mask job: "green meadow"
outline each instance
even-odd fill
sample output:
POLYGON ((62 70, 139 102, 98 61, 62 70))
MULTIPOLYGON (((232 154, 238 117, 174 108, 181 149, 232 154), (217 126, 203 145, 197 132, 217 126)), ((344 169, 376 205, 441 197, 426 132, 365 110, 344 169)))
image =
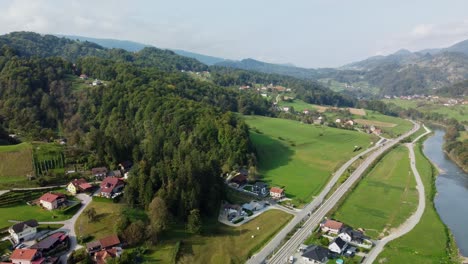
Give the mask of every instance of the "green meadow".
POLYGON ((359 153, 354 151, 354 146, 360 146, 363 150, 371 146, 371 142, 378 141, 375 137, 360 132, 306 124, 291 120, 254 116, 245 116, 245 120, 251 129, 251 139, 257 151, 259 171, 264 181, 268 182, 270 186, 277 186, 284 187, 287 196, 301 203, 310 201, 314 195, 318 194, 327 182, 332 173, 342 164, 359 153))
POLYGON ((378 263, 384 262, 387 263, 420 263, 424 264, 439 263, 452 263, 449 256, 457 256, 457 250, 453 240, 450 235, 448 230, 441 220, 435 209, 433 201, 433 197, 435 193, 435 187, 433 183, 435 180, 436 170, 432 166, 429 161, 423 154, 420 145, 415 147, 416 165, 422 179, 425 188, 426 196, 426 205, 425 210, 421 219, 414 229, 405 235, 387 244, 383 252, 378 257, 376 261, 378 263))
POLYGON ((365 229, 368 236, 375 238, 385 236, 390 229, 397 227, 405 221, 413 212, 416 208, 418 203, 418 197, 415 180, 410 168, 408 149, 403 146, 399 146, 386 155, 358 184, 356 188, 350 193, 344 202, 334 214, 333 217, 355 228, 361 228, 365 229))

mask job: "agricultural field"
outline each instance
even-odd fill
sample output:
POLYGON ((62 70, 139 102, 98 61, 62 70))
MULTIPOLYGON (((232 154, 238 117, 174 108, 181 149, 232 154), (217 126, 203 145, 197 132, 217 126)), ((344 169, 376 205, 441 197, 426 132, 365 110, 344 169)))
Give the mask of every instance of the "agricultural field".
POLYGON ((362 116, 366 115, 366 110, 362 109, 354 108, 338 108, 330 106, 324 106, 312 104, 310 104, 298 99, 294 99, 292 102, 284 101, 280 101, 279 105, 282 106, 286 106, 293 107, 295 111, 302 111, 306 109, 313 110, 315 110, 322 113, 331 108, 332 109, 338 109, 343 110, 348 109, 353 115, 362 116))
POLYGON ((56 143, 38 143, 33 143, 34 163, 35 172, 36 176, 40 176, 45 174, 49 171, 53 171, 59 173, 64 173, 65 162, 65 158, 63 152, 63 147, 56 143))
POLYGON ((0 189, 5 189, 20 186, 32 186, 28 182, 27 175, 33 175, 34 173, 32 162, 33 156, 32 148, 31 144, 27 143, 23 143, 16 145, 12 145, 0 146, 0 189))
POLYGON ((257 116, 245 116, 245 120, 250 127, 250 135, 258 155, 258 168, 263 180, 271 186, 285 187, 286 195, 300 204, 311 200, 313 196, 319 193, 333 172, 344 162, 357 154, 354 150, 354 146, 360 146, 363 150, 371 146, 371 142, 377 142, 377 137, 355 131, 332 128, 324 126, 317 127, 313 125, 303 124, 297 121, 257 116))
POLYGON ((433 184, 435 180, 435 173, 429 161, 425 158, 419 145, 415 147, 416 165, 422 179, 426 193, 426 205, 425 210, 421 219, 414 229, 405 235, 387 244, 383 252, 378 257, 376 261, 378 263, 420 263, 424 264, 437 263, 449 263, 449 255, 447 251, 447 247, 456 254, 457 250, 453 243, 453 239, 449 238, 449 232, 439 217, 436 211, 432 200, 435 190, 433 184), (451 244, 447 245, 447 241, 451 241, 451 244))
POLYGON ((410 130, 414 125, 409 121, 401 118, 384 115, 374 111, 366 110, 368 114, 364 117, 356 117, 355 121, 359 124, 364 125, 373 125, 381 128, 383 133, 382 136, 387 137, 394 138, 410 130))
POLYGON ((397 227, 405 221, 412 213, 416 209, 418 202, 418 195, 415 180, 410 168, 408 149, 403 146, 399 146, 386 155, 359 183, 355 189, 348 196, 344 202, 332 217, 349 225, 355 228, 362 228, 366 230, 366 234, 373 238, 379 238, 387 235, 390 229, 397 227))
POLYGON ((0 229, 11 226, 11 222, 8 220, 26 221, 24 220, 35 219, 39 221, 59 221, 67 219, 72 216, 72 211, 68 212, 63 212, 59 210, 48 211, 38 206, 31 205, 27 205, 26 202, 36 199, 46 192, 46 190, 32 190, 28 191, 12 191, 0 196, 0 229))
POLYGON ((440 103, 436 103, 425 100, 414 100, 392 99, 387 100, 383 100, 384 102, 391 103, 395 104, 405 109, 412 108, 416 109, 422 112, 426 112, 427 113, 432 112, 440 114, 445 115, 449 118, 453 118, 459 120, 460 122, 464 121, 468 121, 468 105, 463 105, 445 106, 440 103))
MULTIPOLYGON (((179 255, 193 255, 193 263, 244 263, 249 257, 259 250, 288 222, 292 219, 292 215, 286 213, 279 210, 269 210, 259 216, 251 221, 239 227, 230 227, 222 224, 213 219, 209 222, 205 223, 203 227, 202 235, 195 235, 187 234, 184 226, 179 226, 169 231, 163 239, 162 245, 175 245, 177 241, 182 241, 179 255)), ((158 251, 155 251, 155 257, 158 258, 158 251)), ((167 263, 162 260, 161 263, 167 263)), ((167 255, 164 251, 162 254, 167 255)))

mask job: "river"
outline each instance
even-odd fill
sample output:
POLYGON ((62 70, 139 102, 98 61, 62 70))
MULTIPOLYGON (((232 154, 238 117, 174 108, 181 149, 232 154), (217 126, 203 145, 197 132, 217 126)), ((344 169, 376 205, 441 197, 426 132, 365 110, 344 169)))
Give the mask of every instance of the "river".
POLYGON ((437 194, 435 198, 435 206, 442 220, 450 229, 454 236, 461 254, 468 257, 468 174, 464 173, 455 163, 451 161, 443 151, 444 136, 445 132, 439 129, 434 129, 435 133, 424 142, 424 154, 439 168, 440 173, 436 180, 437 194))

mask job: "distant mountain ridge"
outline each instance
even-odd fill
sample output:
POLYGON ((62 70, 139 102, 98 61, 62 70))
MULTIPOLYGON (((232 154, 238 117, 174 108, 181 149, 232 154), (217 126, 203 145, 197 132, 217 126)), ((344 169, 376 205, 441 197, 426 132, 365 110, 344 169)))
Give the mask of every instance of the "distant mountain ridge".
MULTIPOLYGON (((133 52, 137 52, 147 47, 156 47, 148 44, 144 44, 132 41, 126 40, 109 39, 88 37, 73 35, 58 35, 56 36, 68 38, 74 40, 86 41, 95 43, 106 48, 117 48, 122 49, 133 52)), ((212 56, 205 55, 188 51, 176 49, 168 49, 179 55, 195 59, 202 63, 210 66, 220 62, 226 61, 226 59, 212 56)))

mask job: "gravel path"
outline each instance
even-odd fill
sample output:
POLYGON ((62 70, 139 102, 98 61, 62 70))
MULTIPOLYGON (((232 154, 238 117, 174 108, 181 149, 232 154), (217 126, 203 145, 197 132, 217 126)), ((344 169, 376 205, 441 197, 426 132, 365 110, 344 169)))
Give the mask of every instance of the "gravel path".
POLYGON ((418 191, 419 197, 419 201, 418 206, 416 212, 412 215, 401 225, 397 229, 393 230, 391 234, 376 242, 375 247, 371 250, 366 258, 363 263, 366 264, 370 264, 374 262, 378 256, 383 250, 385 245, 389 242, 404 235, 412 230, 419 222, 424 212, 425 208, 425 191, 424 186, 419 173, 416 167, 416 163, 414 151, 414 143, 424 136, 431 132, 425 125, 426 132, 418 137, 413 142, 406 144, 409 150, 409 155, 411 163, 410 162, 411 168, 415 177, 417 186, 415 187, 418 191))

